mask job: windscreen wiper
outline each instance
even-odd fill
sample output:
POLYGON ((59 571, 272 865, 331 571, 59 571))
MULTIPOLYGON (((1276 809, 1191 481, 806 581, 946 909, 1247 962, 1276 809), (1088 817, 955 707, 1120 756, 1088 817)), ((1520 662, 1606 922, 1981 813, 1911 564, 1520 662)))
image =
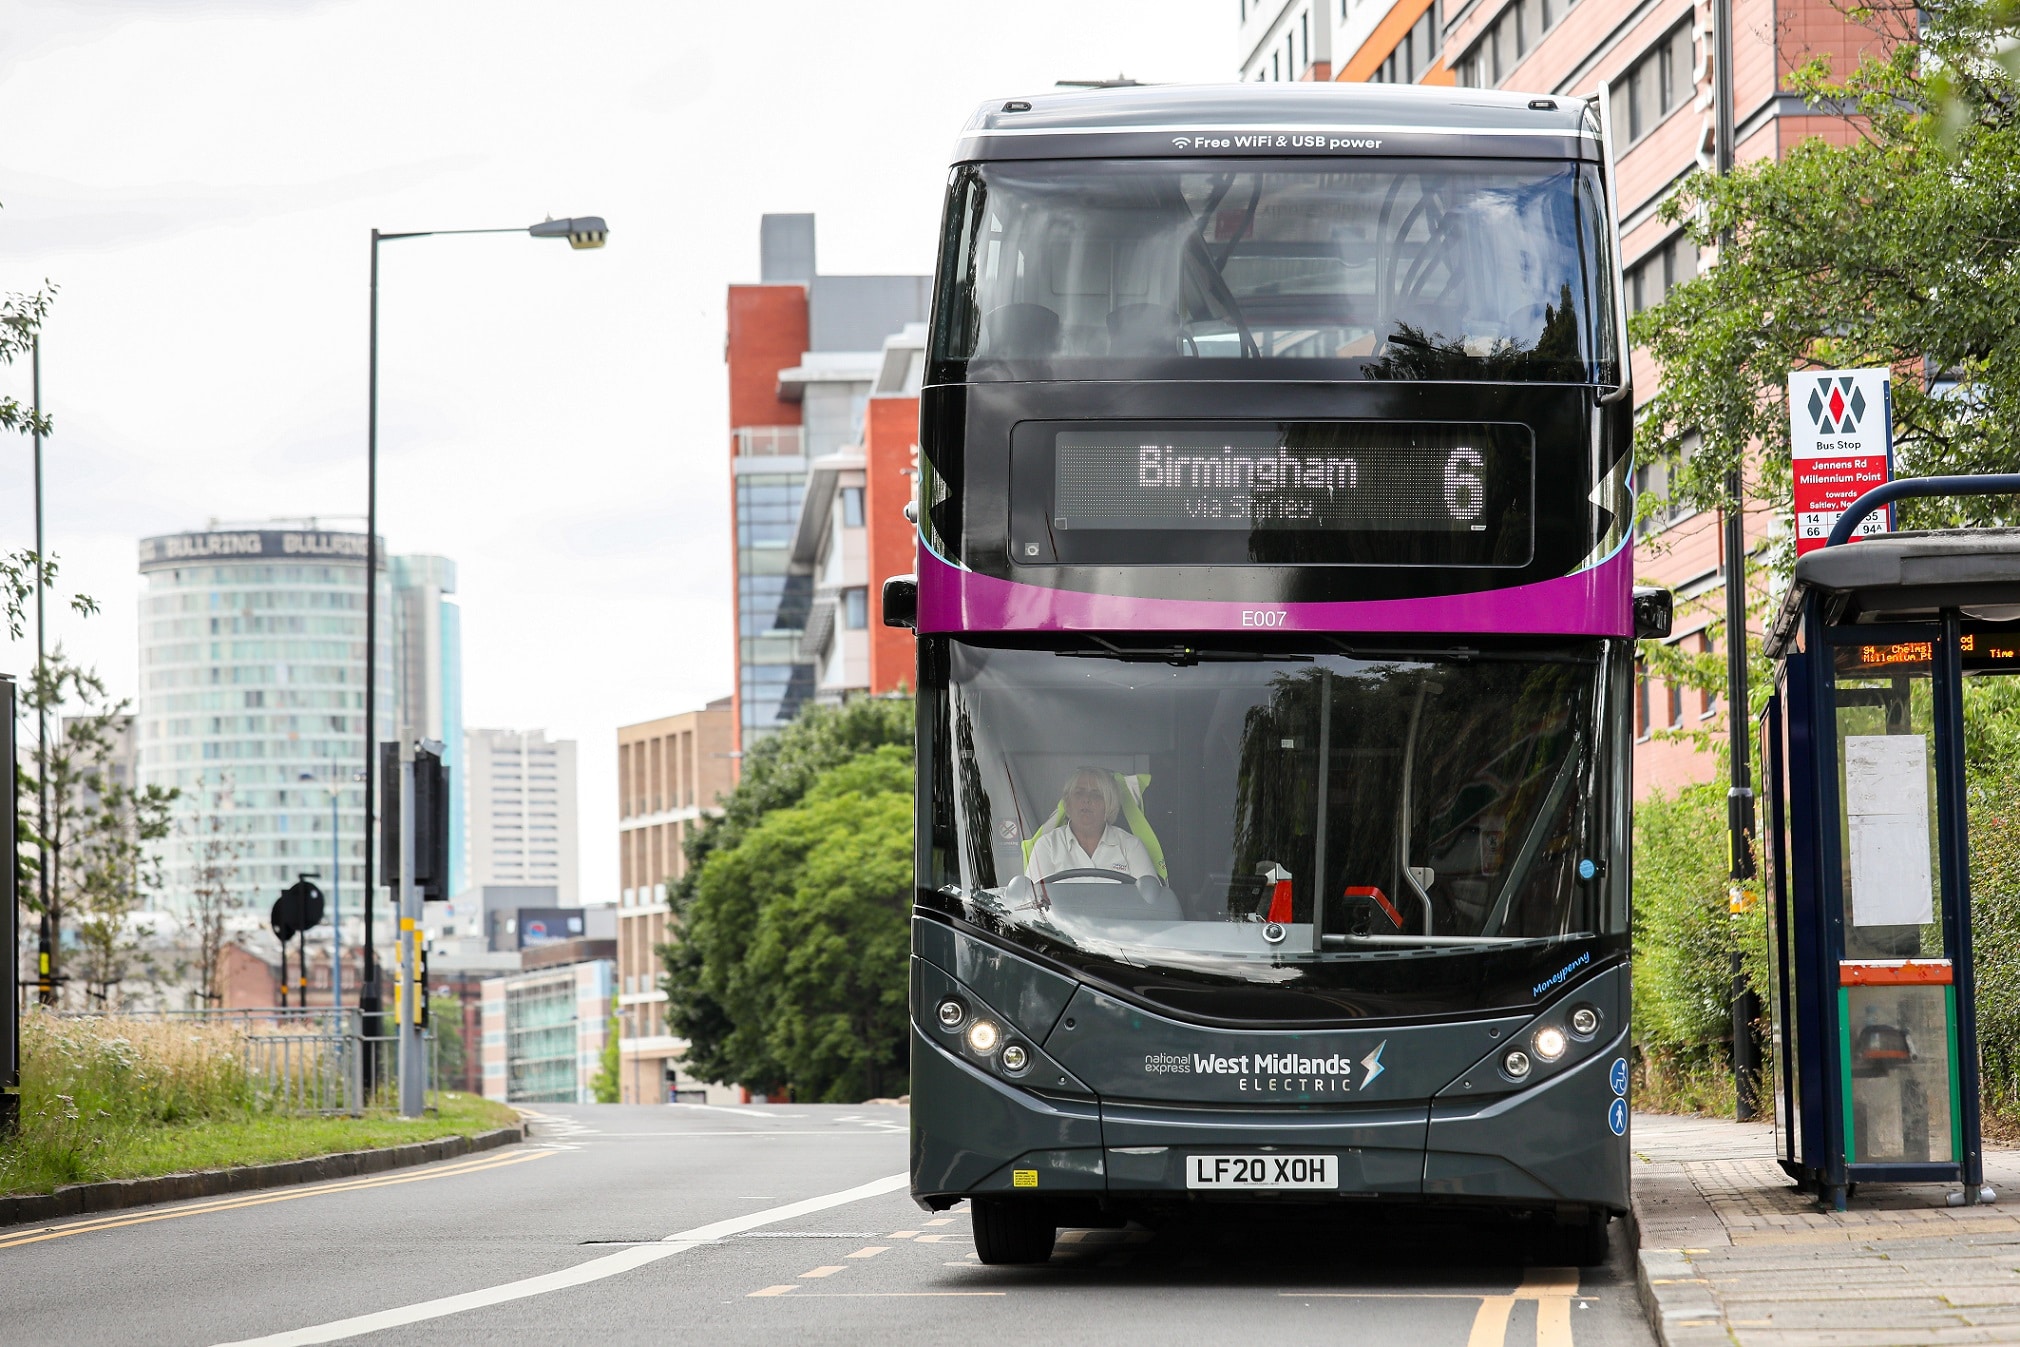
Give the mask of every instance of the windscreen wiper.
POLYGON ((1314 656, 1272 652, 1205 648, 1179 643, 1157 646, 1121 646, 1098 637, 1089 637, 1097 649, 1061 649, 1054 653, 1062 657, 1111 659, 1123 662, 1150 663, 1165 663, 1178 667, 1189 667, 1205 662, 1312 662, 1314 656))

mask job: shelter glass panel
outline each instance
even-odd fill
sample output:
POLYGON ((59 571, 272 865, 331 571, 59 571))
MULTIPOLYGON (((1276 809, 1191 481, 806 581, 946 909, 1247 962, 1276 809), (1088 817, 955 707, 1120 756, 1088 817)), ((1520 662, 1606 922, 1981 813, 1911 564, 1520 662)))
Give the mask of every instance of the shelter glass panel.
POLYGON ((1939 957, 1943 950, 1936 819, 1936 760, 1931 682, 1927 665, 1896 665, 1879 676, 1846 676, 1842 662, 1869 647, 1842 648, 1836 702, 1840 854, 1845 896, 1845 957, 1853 959, 1939 957))
POLYGON ((1852 1163, 1948 1163, 1957 1159, 1954 1145, 1949 997, 1952 988, 1942 985, 1846 987, 1846 1024, 1849 1031, 1847 1089, 1848 1126, 1852 1163))

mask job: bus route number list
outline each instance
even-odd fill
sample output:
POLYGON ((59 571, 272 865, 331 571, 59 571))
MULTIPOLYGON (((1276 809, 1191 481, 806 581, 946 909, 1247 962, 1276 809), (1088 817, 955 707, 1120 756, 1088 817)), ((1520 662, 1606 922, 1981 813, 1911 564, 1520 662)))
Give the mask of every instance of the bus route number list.
POLYGON ((1439 436, 1441 442, 1292 445, 1282 436, 1177 436, 1168 434, 1061 432, 1056 446, 1053 527, 1060 530, 1173 529, 1483 533, 1490 517, 1489 483, 1503 476, 1500 450, 1488 436, 1439 436))

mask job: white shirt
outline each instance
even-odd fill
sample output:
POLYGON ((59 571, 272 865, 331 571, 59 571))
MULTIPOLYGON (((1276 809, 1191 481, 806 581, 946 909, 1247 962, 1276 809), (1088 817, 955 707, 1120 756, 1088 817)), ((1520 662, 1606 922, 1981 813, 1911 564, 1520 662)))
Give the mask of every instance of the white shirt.
POLYGON ((1032 848, 1026 870, 1027 877, 1037 880, 1072 869, 1097 869, 1129 874, 1132 878, 1155 874, 1156 870, 1141 839, 1113 825, 1107 826, 1103 836, 1091 854, 1082 848, 1069 825, 1063 825, 1039 837, 1032 848))

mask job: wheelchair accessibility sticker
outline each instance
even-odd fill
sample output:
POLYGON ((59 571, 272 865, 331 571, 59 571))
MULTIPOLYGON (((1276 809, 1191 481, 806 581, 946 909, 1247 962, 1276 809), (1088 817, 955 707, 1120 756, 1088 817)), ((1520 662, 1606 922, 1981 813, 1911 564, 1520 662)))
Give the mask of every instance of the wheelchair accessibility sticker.
POLYGON ((1618 1058, 1612 1063, 1609 1074, 1609 1081, 1612 1089, 1616 1096, 1624 1097, 1627 1093, 1629 1080, 1627 1063, 1624 1057, 1618 1058))

